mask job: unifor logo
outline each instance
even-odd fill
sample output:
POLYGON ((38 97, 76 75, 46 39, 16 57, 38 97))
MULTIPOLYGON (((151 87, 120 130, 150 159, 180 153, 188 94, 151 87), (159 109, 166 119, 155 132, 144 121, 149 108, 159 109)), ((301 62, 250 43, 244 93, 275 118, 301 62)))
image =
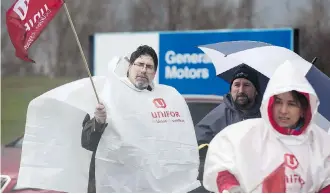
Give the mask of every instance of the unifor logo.
POLYGON ((19 0, 19 2, 18 0, 16 4, 15 4, 13 9, 15 13, 19 16, 21 20, 24 20, 26 18, 28 10, 28 5, 30 0, 19 0))
POLYGON ((154 105, 158 108, 166 108, 167 105, 166 104, 164 100, 165 99, 159 98, 157 98, 153 100, 154 105))
POLYGON ((284 157, 285 162, 286 166, 292 169, 293 170, 297 168, 299 164, 298 160, 296 158, 293 154, 285 154, 284 157))

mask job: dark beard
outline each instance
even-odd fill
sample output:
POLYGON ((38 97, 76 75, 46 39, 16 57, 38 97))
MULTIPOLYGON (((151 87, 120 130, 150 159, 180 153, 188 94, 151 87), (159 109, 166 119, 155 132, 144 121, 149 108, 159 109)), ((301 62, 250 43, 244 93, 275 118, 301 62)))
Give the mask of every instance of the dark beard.
POLYGON ((252 101, 251 100, 245 93, 239 93, 238 95, 237 93, 236 100, 235 98, 234 102, 237 107, 237 108, 241 109, 245 109, 249 108, 250 105, 252 101), (243 97, 243 100, 238 100, 239 98, 242 99, 243 97))

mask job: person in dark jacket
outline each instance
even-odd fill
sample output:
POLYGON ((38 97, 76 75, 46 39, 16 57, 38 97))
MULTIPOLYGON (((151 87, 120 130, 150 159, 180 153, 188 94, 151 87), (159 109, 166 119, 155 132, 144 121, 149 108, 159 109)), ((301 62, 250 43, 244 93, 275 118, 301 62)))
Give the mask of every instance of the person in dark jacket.
MULTIPOLYGON (((88 193, 94 193, 96 192, 95 183, 95 158, 97 147, 104 130, 107 126, 107 123, 101 124, 96 121, 95 117, 91 119, 89 114, 87 114, 84 119, 83 122, 83 128, 81 140, 82 147, 90 151, 92 151, 92 156, 90 164, 89 172, 88 193)), ((100 110, 100 106, 96 107, 100 110)), ((95 113, 98 114, 100 113, 95 113)))
MULTIPOLYGON (((232 80, 230 84, 230 92, 223 97, 223 102, 209 113, 195 126, 195 130, 199 147, 200 163, 198 180, 202 182, 203 176, 205 159, 208 147, 208 145, 215 135, 227 126, 238 122, 244 120, 252 118, 260 118, 261 116, 259 108, 262 98, 259 94, 259 86, 258 77, 256 71, 252 69, 246 65, 243 64, 234 72, 232 80)), ((195 192, 209 192, 202 187, 195 189, 195 192)))

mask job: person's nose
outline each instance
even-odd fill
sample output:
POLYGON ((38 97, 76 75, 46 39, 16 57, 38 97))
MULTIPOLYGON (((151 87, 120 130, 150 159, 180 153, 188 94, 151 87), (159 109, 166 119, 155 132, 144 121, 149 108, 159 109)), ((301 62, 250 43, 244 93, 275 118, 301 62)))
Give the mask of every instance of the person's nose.
POLYGON ((146 73, 147 72, 147 68, 146 65, 144 65, 141 70, 142 73, 146 73))
POLYGON ((240 87, 239 85, 238 92, 241 93, 245 90, 244 89, 242 85, 240 87))
POLYGON ((286 104, 282 104, 280 108, 280 113, 283 114, 287 114, 288 112, 288 106, 286 104))

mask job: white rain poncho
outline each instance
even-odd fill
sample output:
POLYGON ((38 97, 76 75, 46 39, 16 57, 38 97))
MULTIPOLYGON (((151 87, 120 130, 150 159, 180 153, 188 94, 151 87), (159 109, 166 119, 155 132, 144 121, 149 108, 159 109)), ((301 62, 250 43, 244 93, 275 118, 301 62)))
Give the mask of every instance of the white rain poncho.
MULTIPOLYGON (((107 110, 107 122, 109 123, 100 140, 96 155, 96 192, 187 192, 201 185, 197 180, 199 162, 198 149, 192 119, 187 105, 184 99, 174 88, 163 85, 154 85, 152 92, 138 90, 125 79, 128 64, 119 58, 115 58, 109 65, 109 77, 93 77, 99 95, 107 110)), ((85 78, 56 88, 36 98, 29 104, 27 118, 18 183, 18 187, 30 187, 69 192, 87 192, 89 166, 91 158, 91 152, 81 147, 82 122, 86 114, 93 115, 97 102, 89 79, 85 78)))
POLYGON ((272 77, 269 82, 263 98, 261 109, 262 118, 246 120, 229 126, 219 133, 210 143, 205 164, 203 183, 206 189, 215 192, 219 192, 217 184, 218 173, 224 171, 228 171, 235 176, 238 181, 243 192, 260 192, 265 191, 266 183, 272 183, 278 187, 282 183, 284 192, 317 192, 326 186, 330 184, 330 137, 325 130, 320 128, 313 123, 313 118, 317 111, 319 104, 318 98, 313 89, 304 76, 298 71, 299 64, 293 64, 286 62, 278 68, 272 77), (291 135, 283 135, 273 128, 270 122, 268 114, 268 109, 269 101, 272 96, 292 90, 308 93, 311 107, 312 120, 302 134, 297 136, 291 135), (283 176, 276 183, 274 174, 283 165, 283 176))

